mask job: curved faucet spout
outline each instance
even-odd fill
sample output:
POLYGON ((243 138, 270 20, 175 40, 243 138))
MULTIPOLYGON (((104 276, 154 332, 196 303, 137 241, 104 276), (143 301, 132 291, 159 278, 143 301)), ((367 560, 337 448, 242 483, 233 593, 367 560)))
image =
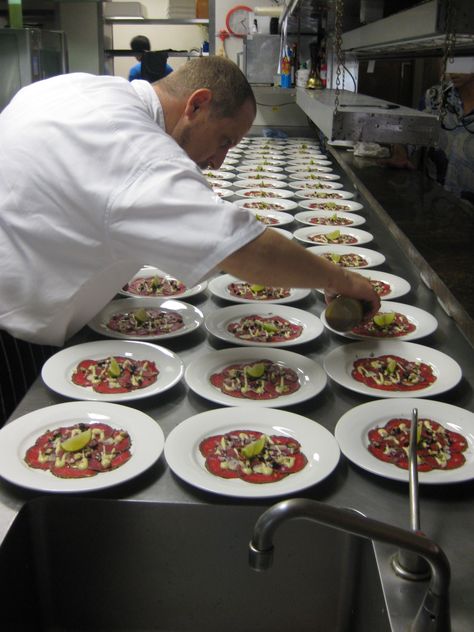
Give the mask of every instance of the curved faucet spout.
POLYGON ((257 520, 249 547, 249 564, 256 570, 266 570, 271 566, 273 551, 273 536, 279 525, 288 520, 299 518, 309 519, 351 534, 386 543, 414 552, 426 559, 432 571, 430 584, 422 604, 409 632, 450 632, 449 595, 450 569, 449 562, 443 550, 433 541, 416 533, 365 517, 354 511, 335 507, 307 499, 293 499, 280 502, 265 511, 257 520))

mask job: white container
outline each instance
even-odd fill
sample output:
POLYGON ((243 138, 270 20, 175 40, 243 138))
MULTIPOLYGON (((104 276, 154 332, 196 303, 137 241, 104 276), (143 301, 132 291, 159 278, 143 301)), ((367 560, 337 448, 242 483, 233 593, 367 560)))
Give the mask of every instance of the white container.
POLYGON ((296 86, 305 88, 309 77, 310 70, 306 68, 301 68, 297 70, 296 75, 296 86))

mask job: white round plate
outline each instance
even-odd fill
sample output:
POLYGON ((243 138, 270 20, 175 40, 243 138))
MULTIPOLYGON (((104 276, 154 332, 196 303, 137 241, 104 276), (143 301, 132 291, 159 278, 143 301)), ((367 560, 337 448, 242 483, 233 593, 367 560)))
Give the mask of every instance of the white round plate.
POLYGON ((356 194, 347 191, 321 188, 315 189, 307 188, 305 189, 301 189, 294 192, 295 197, 304 199, 308 201, 311 199, 318 199, 322 200, 327 199, 331 201, 342 202, 342 200, 346 200, 354 198, 356 194), (332 198, 330 197, 335 194, 340 197, 332 198))
POLYGON ((335 436, 344 455, 354 463, 368 472, 394 480, 409 482, 408 471, 375 458, 368 450, 368 433, 371 429, 383 426, 393 418, 411 418, 413 408, 418 408, 418 419, 427 418, 436 421, 449 430, 463 435, 469 444, 464 454, 467 462, 459 468, 448 470, 433 470, 429 472, 418 472, 418 480, 420 484, 446 484, 472 480, 474 476, 474 413, 453 405, 441 402, 422 399, 405 398, 391 401, 384 399, 373 401, 354 407, 340 418, 335 429, 335 436))
POLYGON ((218 309, 205 318, 205 326, 208 331, 219 339, 235 344, 246 346, 271 347, 287 347, 305 343, 318 337, 323 333, 324 328, 319 318, 308 311, 281 305, 272 304, 266 307, 262 305, 249 304, 234 306, 218 309), (257 315, 266 318, 276 316, 283 318, 303 328, 302 333, 298 338, 282 342, 255 342, 238 338, 227 329, 230 324, 251 315, 257 315))
POLYGON ((397 312, 406 316, 409 322, 415 325, 416 329, 412 332, 404 336, 389 338, 376 338, 373 336, 356 334, 350 331, 346 332, 338 332, 329 326, 326 319, 325 314, 327 308, 323 311, 320 317, 324 325, 331 331, 344 337, 356 340, 398 340, 409 341, 418 339, 429 335, 437 329, 438 325, 437 319, 430 313, 422 309, 406 304, 389 301, 383 301, 379 312, 385 313, 392 312, 397 312))
MULTIPOLYGON (((203 282, 188 288, 183 292, 172 296, 154 297, 152 298, 182 299, 190 297, 200 293, 207 288, 207 281, 203 281, 203 282)), ((145 266, 132 277, 131 281, 137 278, 144 277, 151 277, 158 276, 176 280, 175 278, 163 271, 153 266, 145 266)), ((124 296, 144 300, 149 297, 139 296, 123 289, 119 293, 124 296)))
MULTIPOLYGON (((286 165, 286 161, 282 160, 278 158, 270 158, 266 156, 259 156, 261 157, 242 160, 241 166, 253 166, 251 167, 260 166, 275 166, 282 167, 286 165)), ((247 155, 248 156, 250 155, 250 151, 247 155)))
POLYGON ((271 197, 280 199, 281 198, 291 198, 295 195, 293 191, 280 188, 275 190, 274 188, 268 187, 255 187, 253 188, 243 188, 236 191, 233 193, 236 195, 243 198, 264 198, 271 197))
POLYGON ((274 227, 273 226, 269 226, 268 228, 277 232, 288 239, 293 239, 293 233, 288 230, 283 229, 274 227))
POLYGON ((310 173, 312 174, 321 173, 325 174, 330 173, 334 170, 330 167, 324 166, 317 164, 300 164, 296 165, 289 165, 286 167, 286 171, 291 174, 292 173, 299 173, 297 172, 306 173, 310 173))
POLYGON ((404 279, 398 276, 384 272, 385 271, 357 269, 358 273, 373 280, 382 281, 390 285, 391 291, 383 297, 381 297, 383 301, 398 298, 408 293, 411 289, 410 283, 404 279))
POLYGON ((320 146, 319 142, 315 138, 300 136, 302 137, 288 137, 286 140, 287 145, 296 146, 297 148, 301 148, 305 149, 310 147, 314 147, 319 148, 320 146))
POLYGON ((249 165, 242 165, 242 164, 236 168, 238 172, 256 172, 264 174, 282 173, 284 168, 270 165, 257 165, 253 164, 249 165))
POLYGON ((287 225, 293 222, 294 220, 293 216, 288 213, 281 212, 275 211, 270 211, 249 209, 255 216, 257 220, 264 224, 268 227, 271 227, 287 225), (268 218, 269 220, 273 220, 273 223, 266 223, 263 218, 268 218))
MULTIPOLYGON (((313 195, 313 191, 325 190, 330 189, 336 189, 338 190, 344 188, 342 183, 319 179, 303 179, 295 181, 289 181, 287 186, 291 189, 300 190, 308 190, 308 199, 313 195)), ((235 187, 235 181, 234 184, 235 187)))
POLYGON ((281 180, 274 179, 273 177, 269 178, 265 178, 259 179, 238 179, 233 182, 233 186, 238 190, 234 193, 237 195, 239 189, 261 188, 268 189, 284 189, 287 187, 287 183, 283 179, 281 180))
POLYGON ((326 374, 318 363, 300 354, 277 348, 237 347, 237 348, 218 350, 201 356, 189 364, 185 371, 185 380, 189 388, 199 395, 213 402, 227 406, 270 408, 275 408, 288 406, 305 401, 317 395, 325 388, 327 381, 326 374), (211 384, 210 379, 211 375, 222 370, 231 364, 245 362, 254 362, 262 359, 267 359, 295 371, 298 375, 300 388, 291 394, 273 399, 258 400, 234 397, 225 394, 211 384))
POLYGON ((232 182, 228 180, 224 180, 216 178, 207 178, 207 181, 210 186, 214 189, 215 187, 224 188, 231 188, 233 184, 232 182))
POLYGON ((298 240, 304 243, 308 243, 314 246, 317 245, 314 241, 309 238, 313 235, 331 233, 338 229, 341 235, 349 235, 358 240, 356 245, 368 243, 373 240, 373 235, 366 231, 346 226, 329 226, 313 225, 315 226, 301 228, 294 231, 294 237, 298 240))
POLYGON ((143 412, 121 405, 97 402, 69 402, 38 409, 16 419, 0 430, 0 476, 9 482, 25 488, 47 492, 64 492, 71 493, 91 491, 110 487, 129 480, 143 472, 156 462, 161 455, 164 445, 164 437, 163 432, 157 422, 143 412), (88 423, 98 422, 107 424, 114 428, 126 430, 131 438, 131 458, 120 467, 109 472, 100 473, 92 477, 73 479, 67 479, 56 477, 48 471, 31 468, 23 461, 28 448, 36 442, 37 438, 48 430, 81 422, 88 423))
POLYGON ((296 159, 297 158, 304 158, 321 157, 325 158, 326 156, 317 145, 309 145, 306 147, 297 146, 293 145, 287 145, 284 151, 286 156, 296 159))
MULTIPOLYGON (((255 182, 257 180, 264 180, 267 182, 269 179, 285 181, 285 187, 287 186, 286 183, 287 177, 285 174, 281 173, 266 171, 244 171, 236 174, 238 180, 239 179, 246 180, 251 182, 255 182)), ((234 186, 240 186, 235 183, 234 181, 234 186)), ((249 185, 245 185, 248 187, 249 185)))
POLYGON ((225 159, 223 163, 223 167, 224 166, 228 165, 233 166, 239 163, 239 159, 235 157, 229 156, 229 154, 228 154, 225 159))
POLYGON ((339 226, 336 224, 316 224, 311 221, 313 218, 328 219, 332 218, 336 213, 338 217, 351 221, 351 224, 344 225, 347 227, 351 227, 361 225, 366 222, 365 218, 357 214, 353 213, 326 211, 303 211, 294 215, 295 220, 303 224, 315 227, 322 226, 332 226, 334 230, 339 226))
POLYGON ((183 362, 176 354, 169 350, 148 342, 124 340, 106 340, 86 343, 66 348, 51 356, 42 367, 41 376, 47 387, 58 394, 77 400, 102 401, 108 402, 119 401, 128 401, 146 398, 163 392, 169 389, 181 380, 184 370, 183 362), (156 381, 150 386, 127 393, 105 394, 96 392, 91 388, 78 386, 72 382, 71 376, 76 366, 85 359, 99 360, 110 356, 125 356, 131 359, 153 361, 159 370, 159 374, 156 381))
POLYGON ((235 173, 220 169, 221 170, 216 170, 208 169, 203 171, 203 175, 207 178, 223 180, 233 180, 235 177, 235 173))
POLYGON ((332 164, 332 161, 327 159, 327 158, 322 156, 312 157, 309 156, 307 157, 288 158, 287 165, 291 166, 295 166, 299 165, 306 166, 316 165, 329 166, 332 164))
MULTIPOLYGON (((382 253, 366 248, 354 246, 338 245, 332 246, 316 246, 307 249, 315 255, 321 255, 325 253, 350 254, 357 254, 363 257, 368 262, 366 266, 363 266, 363 269, 374 267, 383 264, 385 260, 385 257, 382 253)), ((362 268, 356 267, 354 268, 347 268, 349 269, 358 271, 362 268)))
POLYGON ((337 466, 340 456, 340 451, 334 436, 320 424, 300 415, 282 410, 255 408, 242 409, 233 407, 207 411, 190 417, 174 428, 168 436, 165 445, 165 457, 170 468, 178 477, 193 486, 203 490, 227 496, 246 498, 265 498, 286 495, 306 489, 324 480, 337 466), (227 433, 237 429, 249 429, 269 435, 275 434, 291 437, 299 442, 308 462, 303 469, 276 482, 265 484, 252 484, 239 479, 224 479, 210 473, 205 466, 205 460, 198 449, 201 441, 210 436, 227 433))
MULTIPOLYGON (((235 204, 241 208, 245 208, 253 212, 259 213, 287 213, 295 209, 299 206, 295 201, 283 198, 259 197, 244 199, 239 199, 235 201, 235 204), (256 204, 254 203, 266 205, 275 205, 280 208, 266 208, 258 209, 247 206, 250 204, 256 204)), ((290 217, 293 221, 293 216, 290 217)))
POLYGON ((348 213, 355 211, 359 211, 363 209, 363 205, 358 202, 355 202, 351 200, 327 200, 315 198, 298 200, 298 205, 302 208, 313 211, 328 211, 333 213, 339 211, 348 213), (331 208, 326 208, 329 204, 331 208))
MULTIPOLYGON (((324 182, 328 180, 339 180, 341 176, 337 174, 327 172, 317 171, 319 172, 304 171, 300 170, 297 172, 289 172, 289 178, 293 180, 301 181, 302 180, 309 180, 320 181, 324 182)), ((324 186, 327 187, 326 183, 324 186)))
POLYGON ((231 173, 235 171, 235 167, 234 167, 230 164, 225 164, 225 160, 216 172, 217 171, 222 171, 231 173))
POLYGON ((173 299, 164 299, 152 298, 148 299, 140 298, 126 298, 112 301, 97 314, 88 324, 91 329, 100 334, 112 338, 127 340, 162 340, 177 337, 191 332, 197 329, 202 323, 204 319, 203 313, 196 307, 185 302, 173 299), (134 336, 130 334, 123 334, 107 327, 107 324, 112 316, 120 312, 127 312, 140 309, 145 309, 150 308, 159 309, 165 312, 174 312, 179 314, 183 320, 183 327, 169 333, 134 336))
POLYGON ((232 189, 228 188, 214 187, 213 185, 213 190, 215 194, 216 194, 221 198, 225 199, 231 197, 236 194, 235 193, 232 189))
POLYGON ((328 375, 336 382, 352 391, 375 397, 383 396, 388 398, 415 397, 428 397, 442 393, 456 386, 462 376, 462 372, 458 363, 450 357, 440 351, 415 343, 395 340, 369 341, 351 343, 335 349, 327 355, 324 361, 324 367, 328 375), (382 355, 395 355, 410 361, 420 361, 431 366, 433 371, 437 378, 430 386, 416 391, 393 391, 371 388, 353 378, 351 374, 354 361, 361 358, 380 356, 382 355))
MULTIPOLYGON (((368 270, 358 269, 357 273, 370 279, 378 281, 382 281, 390 285, 390 292, 380 299, 383 301, 398 298, 408 293, 411 289, 410 284, 404 279, 395 275, 387 273, 383 271, 375 270, 368 270)), ((318 287, 317 291, 324 294, 324 290, 319 288, 318 287)))
POLYGON ((311 289, 295 288, 290 288, 290 296, 272 301, 250 300, 235 296, 229 292, 228 287, 231 283, 242 282, 240 279, 228 274, 224 274, 214 278, 209 283, 209 289, 211 293, 220 298, 230 301, 240 303, 265 304, 281 304, 295 302, 307 297, 311 293, 311 289))

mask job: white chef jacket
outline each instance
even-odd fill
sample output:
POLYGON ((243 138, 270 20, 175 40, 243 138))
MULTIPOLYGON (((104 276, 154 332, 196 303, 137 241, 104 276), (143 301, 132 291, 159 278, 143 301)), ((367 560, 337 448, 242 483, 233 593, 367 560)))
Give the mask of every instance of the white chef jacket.
POLYGON ((220 261, 259 235, 266 228, 249 213, 220 199, 209 187, 199 168, 164 130, 163 112, 155 91, 146 81, 129 82, 122 78, 75 73, 40 81, 22 89, 0 115, 0 254, 2 265, 0 276, 0 328, 21 339, 45 344, 60 345, 89 321, 144 264, 153 265, 191 285, 206 277, 220 261))

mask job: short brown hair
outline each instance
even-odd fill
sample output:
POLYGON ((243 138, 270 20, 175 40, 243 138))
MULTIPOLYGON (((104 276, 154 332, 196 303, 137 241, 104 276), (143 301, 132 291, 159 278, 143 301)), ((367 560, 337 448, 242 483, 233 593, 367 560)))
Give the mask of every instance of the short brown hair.
POLYGON ((213 95, 212 106, 213 113, 216 117, 229 118, 236 115, 244 103, 250 100, 256 112, 256 101, 252 89, 245 76, 235 63, 225 58, 217 56, 193 58, 172 73, 160 80, 160 88, 171 95, 180 98, 186 98, 198 89, 205 88, 211 90, 213 95))

